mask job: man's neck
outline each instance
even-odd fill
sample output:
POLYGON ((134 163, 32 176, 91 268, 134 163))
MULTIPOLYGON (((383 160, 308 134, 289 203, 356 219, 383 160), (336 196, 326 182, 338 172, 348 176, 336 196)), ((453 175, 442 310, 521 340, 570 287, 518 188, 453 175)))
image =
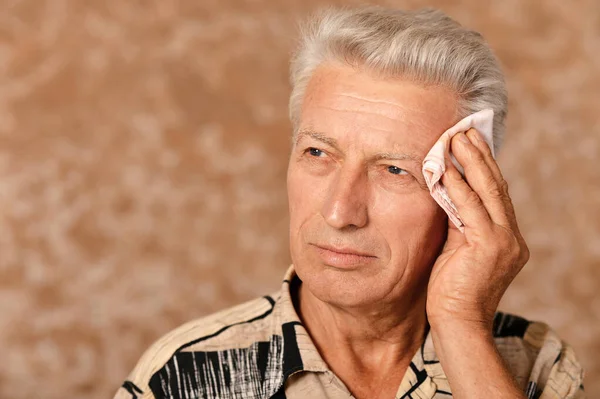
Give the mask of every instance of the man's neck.
POLYGON ((298 284, 296 294, 296 307, 302 321, 323 358, 330 368, 347 386, 355 397, 377 397, 379 389, 385 390, 388 397, 391 390, 393 397, 412 358, 423 341, 427 328, 427 321, 425 315, 425 295, 414 301, 391 303, 384 307, 379 304, 376 312, 367 308, 357 309, 342 309, 319 300, 304 285, 298 284))

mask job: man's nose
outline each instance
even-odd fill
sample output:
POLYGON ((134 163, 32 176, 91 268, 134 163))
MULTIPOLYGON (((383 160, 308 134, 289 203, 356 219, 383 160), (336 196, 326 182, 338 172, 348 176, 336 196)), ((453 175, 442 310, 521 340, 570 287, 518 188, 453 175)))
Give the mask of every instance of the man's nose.
POLYGON ((342 229, 348 227, 364 227, 368 221, 367 203, 368 191, 368 184, 367 177, 362 173, 355 171, 340 171, 330 187, 325 202, 321 211, 323 217, 328 224, 337 229, 342 229))

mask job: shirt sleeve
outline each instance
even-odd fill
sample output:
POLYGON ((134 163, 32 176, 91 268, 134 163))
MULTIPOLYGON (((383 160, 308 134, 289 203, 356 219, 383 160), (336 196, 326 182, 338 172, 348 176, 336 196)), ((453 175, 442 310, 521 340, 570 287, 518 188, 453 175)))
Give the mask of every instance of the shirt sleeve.
POLYGON ((128 380, 123 383, 123 384, 119 389, 113 399, 156 399, 150 389, 148 389, 145 391, 143 390, 134 383, 128 380))
POLYGON ((180 339, 182 335, 185 339, 185 334, 182 334, 181 330, 185 331, 189 328, 187 324, 162 337, 149 347, 141 357, 129 375, 115 394, 114 399, 155 399, 155 396, 150 386, 151 379, 155 372, 165 365, 176 350, 183 343, 180 339))
POLYGON ((586 397, 583 389, 584 370, 573 349, 570 345, 561 340, 557 333, 544 323, 533 322, 529 327, 524 336, 524 349, 532 355, 532 367, 529 371, 529 382, 527 386, 526 395, 528 399, 582 399, 586 397))
POLYGON ((582 399, 586 398, 583 385, 584 373, 583 369, 576 356, 572 348, 564 342, 559 354, 550 369, 549 374, 539 399, 582 399))

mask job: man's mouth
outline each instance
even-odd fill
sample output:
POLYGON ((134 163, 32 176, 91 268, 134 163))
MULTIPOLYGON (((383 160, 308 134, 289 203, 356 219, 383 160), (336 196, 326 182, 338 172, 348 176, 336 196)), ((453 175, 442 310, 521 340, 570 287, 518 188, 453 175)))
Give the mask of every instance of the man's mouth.
POLYGON ((322 261, 327 265, 335 267, 346 268, 359 266, 374 261, 377 257, 369 253, 350 247, 339 247, 323 244, 311 244, 315 249, 322 261))

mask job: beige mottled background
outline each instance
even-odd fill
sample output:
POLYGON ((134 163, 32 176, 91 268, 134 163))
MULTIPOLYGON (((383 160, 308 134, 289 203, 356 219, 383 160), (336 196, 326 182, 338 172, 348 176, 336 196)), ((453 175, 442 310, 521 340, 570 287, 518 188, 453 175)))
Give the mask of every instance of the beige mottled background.
MULTIPOLYGON (((136 0, 0 0, 0 354, 0 398, 110 398, 149 343, 183 322, 276 289, 288 263, 285 170, 290 129, 287 119, 287 64, 298 18, 326 2, 319 0, 136 0)), ((600 4, 599 0, 407 1, 398 0, 379 3, 411 8, 429 5, 440 7, 465 24, 481 31, 497 52, 506 71, 511 102, 506 143, 499 159, 510 185, 522 229, 532 251, 531 261, 507 294, 504 309, 549 322, 575 347, 588 370, 586 386, 591 398, 600 396, 600 251, 600 4)), ((332 4, 357 4, 354 0, 332 4)))

